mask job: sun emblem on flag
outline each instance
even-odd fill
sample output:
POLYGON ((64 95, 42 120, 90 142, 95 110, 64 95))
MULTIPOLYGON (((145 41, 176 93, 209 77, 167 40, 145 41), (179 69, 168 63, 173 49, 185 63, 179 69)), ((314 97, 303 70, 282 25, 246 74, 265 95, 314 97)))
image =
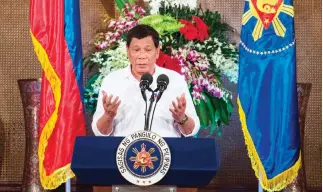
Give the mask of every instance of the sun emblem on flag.
POLYGON ((137 148, 133 148, 132 151, 137 155, 134 157, 130 157, 130 160, 134 162, 133 168, 136 169, 139 167, 141 167, 141 172, 144 173, 146 172, 146 167, 149 167, 150 169, 154 169, 154 167, 153 162, 158 160, 158 158, 157 157, 153 157, 151 156, 155 151, 155 149, 154 148, 150 148, 148 152, 146 150, 146 146, 143 142, 143 144, 141 144, 141 151, 139 152, 137 148))
POLYGON ((286 29, 284 25, 280 20, 278 17, 281 12, 285 13, 290 16, 294 18, 294 10, 293 6, 284 4, 284 0, 245 0, 250 3, 249 4, 250 9, 243 14, 242 21, 242 25, 244 25, 253 17, 257 18, 257 22, 255 26, 252 34, 254 41, 256 41, 260 38, 262 37, 263 31, 264 29, 267 30, 271 23, 272 24, 275 32, 277 36, 285 37, 286 29))

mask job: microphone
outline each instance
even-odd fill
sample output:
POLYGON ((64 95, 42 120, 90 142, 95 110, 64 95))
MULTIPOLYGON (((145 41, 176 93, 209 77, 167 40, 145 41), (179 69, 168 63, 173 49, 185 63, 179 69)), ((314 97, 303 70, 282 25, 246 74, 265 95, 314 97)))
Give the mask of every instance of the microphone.
POLYGON ((163 74, 162 74, 158 76, 157 81, 157 87, 159 91, 160 91, 158 96, 157 98, 157 102, 159 101, 164 91, 166 90, 169 83, 169 79, 167 75, 163 74))
POLYGON ((145 125, 144 130, 148 130, 149 115, 148 117, 147 115, 147 103, 146 90, 147 88, 150 92, 151 90, 149 86, 152 84, 153 80, 153 78, 151 74, 147 73, 146 73, 142 75, 139 86, 140 87, 142 96, 145 102, 145 125))
POLYGON ((145 94, 146 89, 149 89, 149 87, 152 83, 153 82, 153 78, 152 75, 148 74, 150 73, 146 73, 142 75, 139 86, 140 86, 142 96, 145 101, 147 101, 146 92, 145 94))
MULTIPOLYGON (((167 75, 163 74, 162 74, 158 76, 157 81, 157 89, 155 91, 159 90, 159 93, 157 97, 153 112, 151 120, 150 125, 149 131, 151 131, 151 128, 153 120, 154 114, 156 107, 156 106, 162 95, 165 90, 166 90, 169 83, 169 79, 167 75)), ((148 113, 150 114, 151 107, 151 105, 148 113)), ((151 93, 154 94, 154 93, 155 92, 151 93)))

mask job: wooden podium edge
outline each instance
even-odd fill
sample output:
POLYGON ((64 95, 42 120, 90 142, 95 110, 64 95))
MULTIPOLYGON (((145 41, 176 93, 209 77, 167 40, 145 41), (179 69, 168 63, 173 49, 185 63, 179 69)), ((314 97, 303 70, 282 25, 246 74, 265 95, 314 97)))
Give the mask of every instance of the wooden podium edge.
MULTIPOLYGON (((93 188, 93 192, 112 192, 112 187, 110 186, 103 186, 105 187, 98 186, 94 186, 93 188)), ((197 192, 197 188, 177 188, 177 192, 197 192)))

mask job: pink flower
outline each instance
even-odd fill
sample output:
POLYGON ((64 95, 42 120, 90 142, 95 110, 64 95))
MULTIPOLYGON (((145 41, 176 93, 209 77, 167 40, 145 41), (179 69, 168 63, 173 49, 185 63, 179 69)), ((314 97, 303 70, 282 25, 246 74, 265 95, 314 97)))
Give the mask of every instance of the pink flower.
POLYGON ((129 9, 130 7, 129 3, 125 3, 124 7, 125 9, 129 9))
POLYGON ((108 42, 106 41, 103 41, 99 42, 99 44, 95 47, 100 50, 104 49, 108 47, 108 42))

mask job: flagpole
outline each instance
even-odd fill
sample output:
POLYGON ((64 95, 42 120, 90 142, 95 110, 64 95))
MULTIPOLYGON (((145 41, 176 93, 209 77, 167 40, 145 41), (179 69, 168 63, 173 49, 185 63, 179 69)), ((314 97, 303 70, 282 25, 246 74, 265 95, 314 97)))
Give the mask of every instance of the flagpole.
POLYGON ((263 192, 263 190, 259 179, 258 184, 258 192, 263 192))
POLYGON ((71 183, 70 178, 68 179, 67 180, 65 184, 65 192, 71 192, 71 183))
POLYGON ((261 184, 262 175, 260 171, 259 172, 258 188, 258 192, 263 192, 263 190, 261 184))

